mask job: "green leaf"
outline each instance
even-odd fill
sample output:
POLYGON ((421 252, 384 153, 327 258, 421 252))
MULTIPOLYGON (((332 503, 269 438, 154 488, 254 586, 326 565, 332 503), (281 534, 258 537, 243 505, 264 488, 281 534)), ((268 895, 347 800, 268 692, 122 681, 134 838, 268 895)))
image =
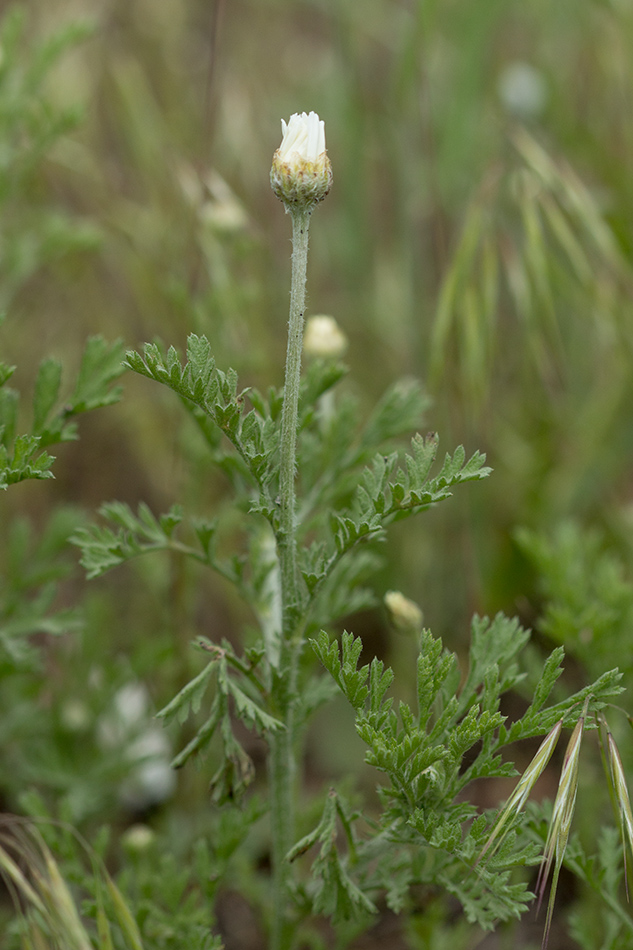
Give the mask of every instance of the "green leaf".
POLYGON ((220 731, 223 747, 223 761, 211 780, 210 785, 213 795, 213 800, 219 805, 240 799, 255 777, 255 771, 252 761, 241 745, 235 738, 232 731, 228 712, 225 712, 220 725, 220 731))
POLYGON ((37 437, 28 435, 18 435, 13 442, 13 453, 8 452, 5 445, 0 445, 0 488, 5 489, 10 484, 14 484, 27 479, 46 479, 54 477, 50 469, 54 461, 54 457, 40 450, 40 441, 37 437))
POLYGON ((317 656, 343 691, 340 664, 339 642, 335 640, 331 641, 327 633, 321 629, 316 640, 308 640, 317 656))
POLYGON ((313 904, 315 913, 330 917, 334 923, 346 920, 365 921, 367 917, 378 913, 378 909, 365 893, 352 880, 343 862, 334 847, 328 848, 324 846, 312 869, 313 875, 317 880, 317 888, 313 904))
POLYGON ((0 387, 4 386, 11 377, 15 371, 16 366, 12 366, 7 364, 3 362, 0 362, 0 387))
POLYGON ((215 734, 221 717, 223 713, 223 707, 220 702, 218 696, 216 696, 211 707, 211 713, 205 722, 198 728, 194 737, 173 759, 170 766, 175 769, 180 769, 193 755, 201 752, 209 746, 215 734))
POLYGON ((433 434, 425 438, 418 434, 411 440, 412 454, 404 456, 404 466, 397 468, 397 455, 374 455, 371 467, 365 468, 357 488, 354 507, 340 513, 331 513, 330 524, 337 552, 332 564, 360 541, 381 538, 387 524, 418 513, 451 496, 450 488, 457 484, 486 477, 492 471, 484 465, 485 456, 477 451, 466 463, 464 448, 459 446, 452 457, 447 454, 439 474, 431 479, 429 473, 437 448, 437 436, 433 434))
POLYGON ((253 507, 271 519, 274 508, 267 494, 267 482, 276 463, 274 448, 278 437, 275 425, 271 426, 268 420, 261 420, 256 412, 243 415, 247 390, 237 393, 238 376, 232 368, 225 372, 217 368, 208 339, 204 336, 189 334, 187 348, 187 361, 183 366, 173 346, 164 356, 157 344, 146 344, 142 355, 132 350, 126 354, 125 365, 140 374, 168 386, 184 400, 214 453, 216 459, 233 479, 238 475, 245 476, 261 488, 263 495, 263 505, 253 507), (209 430, 208 421, 212 422, 230 441, 238 452, 229 456, 217 452, 217 443, 209 430))
POLYGON ((182 724, 188 717, 191 712, 197 712, 200 708, 203 697, 208 687, 211 676, 217 668, 216 660, 211 660, 199 674, 186 684, 172 700, 156 714, 157 718, 163 718, 167 724, 176 717, 182 724))
POLYGON ((501 674, 500 692, 506 692, 514 687, 521 678, 517 665, 516 658, 530 638, 530 633, 522 628, 516 618, 509 618, 499 612, 492 621, 486 617, 473 616, 471 630, 470 659, 468 675, 460 693, 460 711, 465 712, 469 705, 474 701, 478 691, 484 682, 488 670, 496 665, 501 674))
POLYGON ((390 668, 385 669, 382 661, 375 657, 370 665, 369 688, 369 710, 372 717, 383 717, 389 709, 392 701, 388 700, 385 704, 385 694, 393 682, 394 674, 390 668))
POLYGON ((376 445, 387 443, 418 428, 424 414, 431 404, 431 400, 423 391, 417 379, 408 378, 396 382, 387 390, 376 406, 362 433, 361 445, 373 450, 376 445))
POLYGON ((7 456, 15 437, 17 425, 17 414, 19 399, 18 393, 14 390, 8 387, 0 390, 0 442, 6 451, 7 456))
POLYGON ((417 684, 418 720, 421 728, 426 728, 427 724, 431 718, 433 708, 448 678, 456 668, 457 663, 455 655, 443 650, 442 640, 434 638, 429 630, 423 630, 422 634, 421 647, 417 662, 417 684))
POLYGON ((536 533, 523 530, 517 533, 518 543, 538 571, 541 593, 545 600, 545 611, 538 628, 556 643, 564 645, 566 651, 582 661, 593 677, 599 675, 617 655, 620 668, 627 673, 633 670, 633 586, 622 559, 606 548, 603 536, 598 531, 582 529, 574 523, 565 521, 552 531, 536 533))
POLYGON ((298 842, 287 855, 287 860, 292 861, 316 844, 321 843, 320 851, 311 868, 312 876, 316 886, 313 902, 314 912, 331 917, 334 922, 345 920, 365 920, 367 916, 377 913, 375 905, 352 879, 347 868, 348 862, 341 858, 336 844, 337 832, 336 825, 337 815, 341 818, 347 835, 349 845, 354 846, 350 822, 335 791, 331 789, 327 796, 321 820, 316 828, 298 842))
POLYGON ((234 680, 227 675, 222 685, 235 701, 236 712, 247 725, 253 725, 261 732, 270 732, 286 728, 282 722, 269 714, 255 701, 248 696, 237 684, 234 680))
POLYGON ((100 336, 95 336, 88 339, 82 358, 74 391, 70 398, 67 410, 68 414, 78 414, 113 404, 119 400, 122 392, 121 387, 112 387, 113 381, 119 377, 123 371, 123 346, 120 340, 109 343, 100 336))
POLYGON ((348 373, 348 368, 342 363, 329 360, 314 359, 309 361, 301 381, 299 406, 300 418, 300 426, 304 425, 311 420, 314 407, 322 395, 335 387, 338 383, 348 373))
POLYGON ((95 578, 130 559, 149 552, 171 549, 174 531, 182 519, 182 509, 177 504, 157 519, 143 502, 139 505, 137 517, 127 505, 116 501, 102 505, 99 514, 115 528, 94 525, 79 529, 69 540, 82 549, 81 562, 87 572, 88 578, 95 578))
POLYGON ((45 431, 48 419, 52 412, 58 398, 61 382, 62 367, 58 360, 48 359, 41 362, 35 385, 33 403, 33 434, 39 436, 45 431))

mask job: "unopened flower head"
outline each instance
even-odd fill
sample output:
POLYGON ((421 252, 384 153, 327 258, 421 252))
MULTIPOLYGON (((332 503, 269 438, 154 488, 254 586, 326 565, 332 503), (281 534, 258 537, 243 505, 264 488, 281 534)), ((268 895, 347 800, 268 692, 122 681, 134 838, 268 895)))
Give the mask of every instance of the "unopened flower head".
POLYGON ((396 629, 403 633, 414 633, 419 634, 422 628, 423 620, 423 615, 418 605, 406 597, 399 591, 388 591, 384 597, 384 603, 388 613, 390 621, 396 629))
POLYGON ((347 338, 333 317, 329 315, 321 314, 310 317, 307 322, 304 338, 304 351, 307 355, 324 359, 334 359, 342 356, 347 348, 348 342, 347 338))
POLYGON ((332 168, 326 152, 324 123, 315 112, 292 115, 288 123, 282 120, 282 143, 274 154, 270 177, 273 191, 284 203, 288 212, 297 209, 309 210, 326 196, 330 190, 332 182, 332 168))
POLYGON ((140 854, 146 851, 155 843, 156 835, 154 831, 146 824, 137 823, 128 828, 121 838, 121 842, 124 848, 131 854, 140 854))

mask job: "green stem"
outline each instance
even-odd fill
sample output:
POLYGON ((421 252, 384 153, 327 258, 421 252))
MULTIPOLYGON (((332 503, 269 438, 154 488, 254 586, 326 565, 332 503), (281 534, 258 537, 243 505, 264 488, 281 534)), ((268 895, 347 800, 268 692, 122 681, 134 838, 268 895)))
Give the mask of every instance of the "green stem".
POLYGON ((293 236, 292 275, 289 326, 281 430, 280 487, 280 526, 279 547, 284 618, 284 635, 286 639, 292 632, 294 609, 298 603, 295 526, 295 485, 298 409, 305 301, 305 292, 307 268, 308 234, 310 211, 292 210, 293 236))
POLYGON ((292 944, 293 927, 287 913, 291 870, 286 855, 294 842, 295 764, 293 737, 292 706, 285 717, 285 730, 279 730, 270 738, 270 757, 271 813, 273 908, 270 950, 289 950, 292 944))
POLYGON ((288 916, 290 869, 285 857, 294 842, 294 825, 296 782, 295 741, 295 701, 298 660, 301 646, 300 631, 297 626, 299 600, 295 512, 296 506, 295 489, 297 429, 307 267, 309 210, 292 210, 293 237, 292 272, 289 326, 281 430, 280 465, 280 525, 277 538, 281 580, 283 630, 278 671, 273 672, 272 692, 277 714, 286 727, 270 737, 270 774, 273 895, 271 950, 289 950, 292 944, 293 925, 288 916))

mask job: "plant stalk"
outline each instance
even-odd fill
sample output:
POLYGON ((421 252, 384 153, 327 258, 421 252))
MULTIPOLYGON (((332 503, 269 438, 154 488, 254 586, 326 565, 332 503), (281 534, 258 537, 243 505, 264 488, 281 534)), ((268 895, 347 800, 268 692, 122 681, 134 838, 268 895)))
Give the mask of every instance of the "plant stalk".
POLYGON ((296 509, 295 485, 298 414, 307 268, 309 210, 291 209, 293 249, 289 324, 281 430, 280 463, 280 526, 277 536, 281 581, 283 625, 279 669, 273 672, 272 691, 277 713, 286 727, 270 736, 271 827, 272 841, 273 905, 271 950, 289 950, 292 942, 292 924, 287 915, 290 869, 285 857, 294 842, 294 826, 296 781, 294 708, 298 660, 301 646, 297 631, 299 601, 295 513, 296 509))
POLYGON ((289 325, 281 429, 280 490, 280 530, 278 539, 281 573, 284 633, 284 637, 287 641, 292 633, 294 610, 298 604, 295 521, 295 486, 298 413, 307 267, 308 235, 310 211, 294 209, 291 213, 293 230, 292 274, 289 325))
POLYGON ((272 850, 271 848, 273 900, 270 950, 291 950, 293 928, 288 916, 288 906, 290 875, 290 867, 285 857, 294 842, 295 784, 295 767, 293 725, 293 707, 289 705, 284 721, 286 728, 275 733, 270 740, 270 796, 272 850))

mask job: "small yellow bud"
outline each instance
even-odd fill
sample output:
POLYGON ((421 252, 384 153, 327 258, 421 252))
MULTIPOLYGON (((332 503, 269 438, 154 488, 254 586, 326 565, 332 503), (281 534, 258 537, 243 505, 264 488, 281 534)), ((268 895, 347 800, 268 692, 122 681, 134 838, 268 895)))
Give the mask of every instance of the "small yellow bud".
POLYGON ((287 124, 282 119, 282 143, 274 154, 270 177, 272 190, 286 206, 287 212, 294 208, 308 210, 327 196, 332 184, 332 168, 326 152, 324 122, 312 111, 310 115, 294 113, 287 124))
POLYGON ((396 629, 403 633, 413 633, 418 634, 421 632, 423 621, 423 615, 421 610, 415 603, 404 596, 401 592, 395 591, 388 591, 384 597, 384 602, 391 622, 396 629))
POLYGON ((333 317, 328 315, 314 315, 307 320, 304 338, 304 352, 309 356, 325 359, 335 359, 343 355, 347 348, 348 342, 347 338, 333 317))

